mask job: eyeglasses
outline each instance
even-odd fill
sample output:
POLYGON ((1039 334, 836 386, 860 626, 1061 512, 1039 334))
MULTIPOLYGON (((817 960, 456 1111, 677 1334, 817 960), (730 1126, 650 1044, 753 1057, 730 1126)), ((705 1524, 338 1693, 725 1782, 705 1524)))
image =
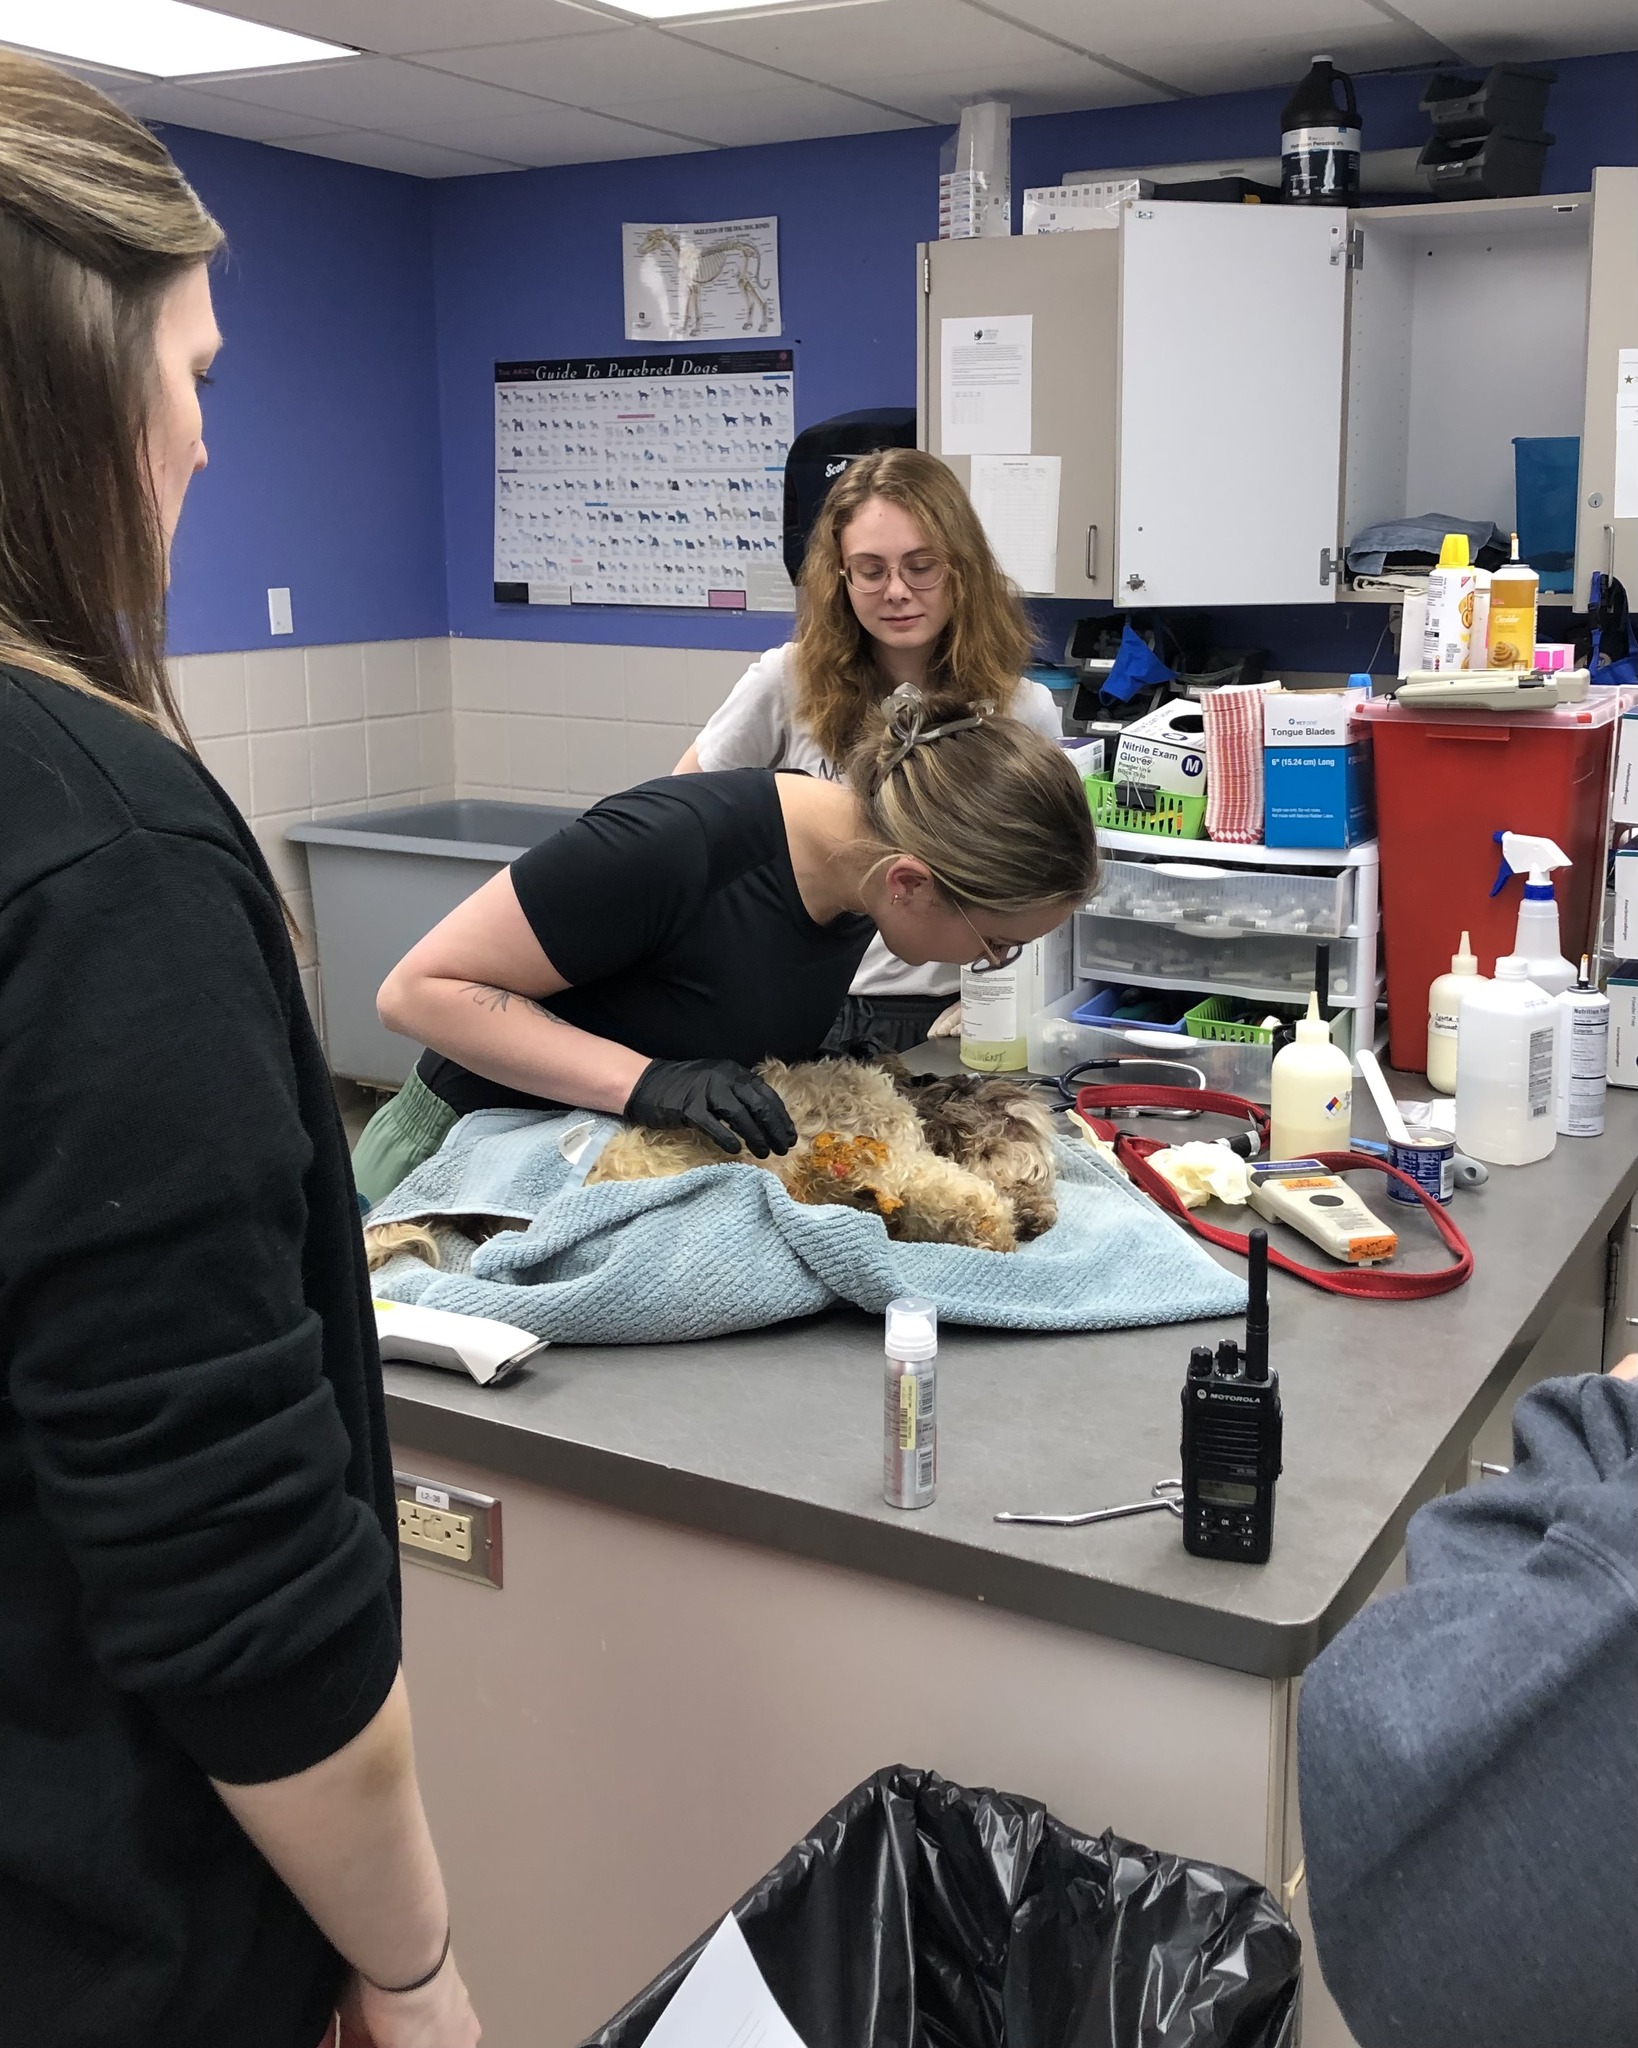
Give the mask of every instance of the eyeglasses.
POLYGON ((1025 949, 1025 942, 1013 942, 998 946, 985 939, 958 901, 955 906, 982 948, 982 957, 968 964, 968 971, 976 975, 1000 971, 1016 963, 1025 949))
POLYGON ((878 557, 867 555, 853 557, 843 565, 842 574, 852 589, 862 594, 875 594, 886 588, 895 573, 908 589, 922 591, 937 587, 948 573, 948 566, 942 558, 930 553, 907 556, 894 565, 878 557))

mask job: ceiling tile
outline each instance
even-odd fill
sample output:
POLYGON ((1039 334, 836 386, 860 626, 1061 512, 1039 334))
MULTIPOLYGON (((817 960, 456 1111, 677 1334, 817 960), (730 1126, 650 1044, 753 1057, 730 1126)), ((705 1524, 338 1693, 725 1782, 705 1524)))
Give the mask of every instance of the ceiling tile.
POLYGON ((171 123, 260 142, 273 142, 339 132, 339 124, 229 100, 190 87, 162 82, 122 88, 112 95, 145 121, 171 123))
POLYGON ((1433 38, 1393 20, 1367 0, 1241 0, 1204 7, 1196 0, 1078 0, 992 0, 997 9, 1090 52, 1169 85, 1196 94, 1227 92, 1296 81, 1316 50, 1329 50, 1341 65, 1362 70, 1437 58, 1433 38))
POLYGON ((736 59, 649 29, 627 28, 610 33, 428 53, 418 61, 431 68, 468 78, 500 84, 571 104, 598 106, 607 101, 763 88, 779 82, 736 59))
POLYGON ((462 44, 569 35, 608 28, 609 18, 563 0, 465 0, 457 7, 448 0, 209 0, 219 11, 267 24, 344 42, 381 54, 408 54, 462 44))
MULTIPOLYGON (((940 66, 900 77, 888 75, 874 78, 868 86, 871 96, 940 124, 955 124, 963 106, 991 92, 1009 104, 1015 117, 1167 100, 1172 96, 1158 88, 1139 85, 1124 76, 1060 50, 1050 60, 987 74, 940 66)), ((865 91, 861 82, 852 89, 865 91)))
POLYGON ((709 147, 706 142, 666 131, 675 128, 668 103, 659 103, 641 119, 650 125, 612 119, 595 112, 540 103, 529 115, 494 121, 425 125, 416 132, 438 146, 477 153, 494 152, 516 162, 537 165, 604 161, 682 153, 709 147))
MULTIPOLYGON (((1017 22, 999 20, 959 0, 867 0, 869 4, 678 27, 675 36, 820 81, 869 92, 877 76, 910 77, 932 66, 941 72, 973 67, 981 90, 1006 71, 1040 61, 1042 53, 1054 49, 1017 22)), ((1021 17, 1034 14, 1033 0, 1019 0, 1012 11, 1021 17)))
POLYGON ((416 140, 371 131, 350 131, 338 134, 290 141, 277 146, 296 151, 426 178, 439 178, 514 170, 520 166, 509 160, 443 148, 416 140))
POLYGON ((387 58, 361 58, 331 64, 211 79, 207 89, 221 96, 293 114, 309 115, 353 129, 404 132, 418 128, 422 122, 493 118, 529 112, 531 97, 387 58))
POLYGON ((682 97, 609 107, 605 111, 639 120, 664 120, 665 125, 725 147, 865 133, 920 125, 911 115, 893 113, 820 87, 792 86, 765 91, 682 97))
POLYGON ((1469 65, 1513 59, 1537 60, 1625 51, 1638 47, 1638 13, 1631 0, 1558 0, 1549 8, 1534 0, 1403 0, 1403 10, 1469 65))

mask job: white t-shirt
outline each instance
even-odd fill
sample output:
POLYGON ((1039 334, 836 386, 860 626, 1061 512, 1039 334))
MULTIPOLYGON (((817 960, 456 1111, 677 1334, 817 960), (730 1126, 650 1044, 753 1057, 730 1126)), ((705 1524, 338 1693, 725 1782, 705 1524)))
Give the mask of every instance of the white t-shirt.
MULTIPOLYGON (((751 665, 701 731, 695 746, 701 768, 710 771, 752 766, 796 771, 838 781, 843 772, 796 717, 794 705, 796 683, 792 645, 788 643, 765 653, 751 665)), ((854 981, 851 993, 862 996, 954 995, 959 987, 959 969, 942 962, 912 967, 893 956, 878 936, 872 941, 854 981)), ((1037 681, 1022 678, 1008 713, 1055 742, 1062 736, 1062 718, 1051 692, 1037 681)))

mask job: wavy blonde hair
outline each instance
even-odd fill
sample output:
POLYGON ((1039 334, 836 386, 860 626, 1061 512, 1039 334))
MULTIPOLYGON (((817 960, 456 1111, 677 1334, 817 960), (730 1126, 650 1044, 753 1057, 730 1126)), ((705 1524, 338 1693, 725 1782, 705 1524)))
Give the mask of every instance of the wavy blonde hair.
POLYGON ((94 88, 35 59, 0 50, 0 660, 112 701, 151 724, 185 736, 165 667, 165 543, 143 445, 156 387, 155 333, 160 300, 171 284, 219 248, 223 235, 154 134, 94 88))
POLYGON ((811 531, 802 573, 800 613, 795 641, 796 713, 829 758, 844 761, 864 727, 866 715, 892 688, 875 659, 876 644, 853 612, 842 571, 841 534, 869 501, 879 499, 904 509, 948 566, 951 621, 932 651, 926 684, 943 699, 989 703, 1002 712, 1009 708, 1034 639, 1021 599, 998 565, 966 493, 952 471, 937 457, 918 450, 888 449, 864 456, 840 474, 824 500, 811 531))
POLYGON ((1100 857, 1084 784, 1061 748, 1019 721, 953 692, 923 691, 905 684, 868 712, 847 766, 848 783, 860 807, 864 842, 883 862, 903 852, 924 863, 948 898, 968 908, 1012 916, 1052 905, 1084 904, 1098 888, 1100 857))

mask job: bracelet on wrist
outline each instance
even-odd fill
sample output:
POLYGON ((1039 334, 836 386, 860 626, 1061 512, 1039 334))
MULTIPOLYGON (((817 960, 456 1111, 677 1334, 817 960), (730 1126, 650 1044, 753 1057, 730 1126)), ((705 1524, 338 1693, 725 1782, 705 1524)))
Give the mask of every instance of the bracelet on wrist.
POLYGON ((443 1944, 436 1963, 424 1975, 409 1983, 392 1986, 386 1985, 366 1976, 362 1971, 357 1972, 361 1979, 372 1988, 387 1995, 404 1995, 426 1987, 438 1976, 448 1959, 452 1944, 452 1926, 447 1928, 443 1944))

